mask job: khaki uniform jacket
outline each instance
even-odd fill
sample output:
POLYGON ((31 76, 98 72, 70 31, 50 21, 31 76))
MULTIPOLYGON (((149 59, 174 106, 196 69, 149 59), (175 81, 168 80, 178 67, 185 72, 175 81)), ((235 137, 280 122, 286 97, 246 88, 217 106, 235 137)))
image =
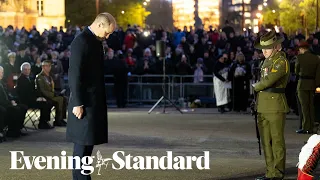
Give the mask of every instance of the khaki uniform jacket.
POLYGON ((54 84, 53 80, 51 76, 47 76, 42 72, 41 71, 36 77, 35 81, 37 89, 38 93, 39 91, 40 96, 50 99, 54 98, 55 97, 54 88, 54 84))
MULTIPOLYGON (((320 71, 320 60, 318 56, 313 54, 309 51, 308 51, 303 54, 298 55, 297 57, 297 61, 295 67, 295 73, 300 77, 298 82, 297 89, 298 90, 315 90, 317 85, 316 82, 317 71, 320 71), (303 78, 305 77, 310 77, 308 78, 303 78)), ((320 72, 317 73, 320 74, 320 72)))
POLYGON ((257 101, 257 113, 285 113, 289 112, 289 109, 285 95, 285 93, 281 93, 265 92, 266 89, 271 88, 286 88, 289 78, 290 73, 288 60, 286 58, 285 53, 280 51, 271 57, 266 59, 262 65, 261 70, 261 77, 259 82, 254 86, 254 91, 258 92, 257 101))

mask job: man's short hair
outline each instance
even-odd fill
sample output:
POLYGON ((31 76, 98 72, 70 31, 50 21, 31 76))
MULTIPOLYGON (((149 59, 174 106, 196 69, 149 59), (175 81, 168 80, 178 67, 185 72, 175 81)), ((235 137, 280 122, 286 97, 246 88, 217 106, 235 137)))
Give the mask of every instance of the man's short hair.
POLYGON ((49 66, 53 63, 49 60, 45 60, 42 62, 42 66, 49 65, 49 66))
POLYGON ((52 57, 54 55, 59 56, 59 53, 56 51, 52 51, 51 54, 52 57))
POLYGON ((24 66, 29 66, 31 69, 31 64, 27 62, 25 62, 21 65, 20 69, 21 71, 26 67, 24 66))
POLYGON ((108 24, 106 25, 110 25, 112 24, 116 25, 116 21, 114 17, 110 14, 106 12, 102 13, 101 13, 98 15, 97 16, 94 21, 95 22, 102 22, 108 24))
POLYGON ((4 70, 5 69, 1 66, 0 65, 0 70, 4 70))

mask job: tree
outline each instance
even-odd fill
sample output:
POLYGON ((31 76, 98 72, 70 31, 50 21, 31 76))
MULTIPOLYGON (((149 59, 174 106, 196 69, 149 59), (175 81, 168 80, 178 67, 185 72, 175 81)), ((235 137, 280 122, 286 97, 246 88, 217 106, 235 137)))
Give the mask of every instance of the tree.
POLYGON ((263 22, 266 24, 278 25, 279 23, 279 17, 280 13, 279 10, 277 10, 273 11, 272 9, 268 8, 264 10, 263 15, 263 22))
POLYGON ((296 0, 282 0, 280 4, 279 3, 280 13, 280 25, 283 26, 286 31, 293 32, 300 28, 302 28, 302 25, 300 20, 301 18, 301 8, 299 8, 299 2, 296 0))
POLYGON ((300 9, 301 7, 301 12, 304 17, 305 28, 310 31, 314 31, 316 27, 316 0, 303 0, 299 5, 300 9))
MULTIPOLYGON (((151 13, 146 11, 146 10, 142 4, 141 0, 114 0, 110 1, 100 1, 99 8, 99 12, 108 12, 114 16, 119 26, 124 26, 128 24, 137 24, 144 27, 145 23, 145 18, 151 13)), ((96 15, 96 10, 95 1, 89 0, 66 0, 66 15, 68 20, 70 20, 70 24, 77 25, 89 25, 94 19, 96 15)))
POLYGON ((276 9, 276 13, 272 12, 271 8, 265 10, 263 14, 263 22, 264 24, 268 24, 270 23, 274 25, 279 24, 274 21, 275 19, 279 19, 280 21, 280 26, 284 27, 285 30, 289 32, 293 32, 297 30, 298 29, 304 29, 308 31, 314 31, 316 26, 316 0, 282 0, 279 5, 280 6, 276 9))
POLYGON ((106 7, 106 11, 112 14, 116 19, 118 25, 124 27, 125 27, 129 24, 134 24, 142 26, 140 27, 145 27, 145 23, 146 17, 151 13, 146 10, 141 2, 135 2, 132 0, 118 0, 120 1, 115 1, 111 3, 109 3, 106 7))
POLYGON ((79 26, 85 25, 89 25, 94 19, 96 14, 95 3, 92 2, 94 1, 88 0, 67 0, 65 1, 66 7, 66 16, 67 20, 70 20, 70 24, 75 25, 81 25, 79 26))
POLYGON ((265 9, 263 13, 263 24, 267 24, 278 25, 284 27, 284 30, 290 33, 298 29, 303 27, 301 21, 301 7, 299 7, 299 4, 301 0, 282 0, 276 9, 275 7, 265 9), (274 13, 273 9, 274 10, 276 11, 274 13))

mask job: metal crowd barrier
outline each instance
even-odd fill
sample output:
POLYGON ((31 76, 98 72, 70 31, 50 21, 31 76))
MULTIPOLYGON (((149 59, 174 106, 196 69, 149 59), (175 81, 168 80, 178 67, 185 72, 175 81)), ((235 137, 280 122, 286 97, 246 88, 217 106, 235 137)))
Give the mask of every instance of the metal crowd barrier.
MULTIPOLYGON (((213 82, 213 75, 204 75, 204 82, 198 83, 193 83, 193 75, 165 75, 166 81, 165 87, 166 95, 170 100, 174 102, 181 98, 186 98, 190 96, 210 97, 214 97, 213 82)), ((163 82, 162 84, 163 75, 130 75, 127 88, 127 99, 129 104, 152 104, 158 101, 162 95, 163 89, 163 82)), ((116 99, 115 97, 114 90, 113 75, 106 75, 105 77, 106 95, 107 93, 108 104, 114 104, 116 99)), ((64 78, 66 87, 68 90, 68 81, 67 77, 64 78)))

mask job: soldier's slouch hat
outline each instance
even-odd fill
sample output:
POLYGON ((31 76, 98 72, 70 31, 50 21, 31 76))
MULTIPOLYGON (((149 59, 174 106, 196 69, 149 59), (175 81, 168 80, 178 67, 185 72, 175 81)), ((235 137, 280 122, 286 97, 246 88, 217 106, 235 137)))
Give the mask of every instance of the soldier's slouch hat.
POLYGON ((260 37, 260 41, 256 41, 254 45, 255 48, 258 49, 271 49, 277 45, 282 43, 284 40, 284 38, 280 36, 280 37, 277 36, 275 32, 276 31, 271 31, 266 33, 260 37))

